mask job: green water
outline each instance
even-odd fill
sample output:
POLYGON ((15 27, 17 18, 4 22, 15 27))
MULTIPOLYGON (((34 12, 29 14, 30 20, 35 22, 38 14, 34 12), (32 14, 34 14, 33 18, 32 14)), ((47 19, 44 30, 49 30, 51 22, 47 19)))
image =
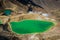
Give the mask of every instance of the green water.
POLYGON ((53 24, 55 23, 46 21, 36 20, 22 20, 24 21, 14 22, 10 22, 10 26, 11 26, 13 32, 20 34, 25 34, 36 33, 40 33, 44 32, 49 29, 53 26, 55 25, 53 24))
POLYGON ((3 11, 5 12, 4 13, 6 16, 11 15, 12 10, 8 9, 7 9, 3 11))
POLYGON ((2 24, 2 20, 0 20, 0 24, 2 24))

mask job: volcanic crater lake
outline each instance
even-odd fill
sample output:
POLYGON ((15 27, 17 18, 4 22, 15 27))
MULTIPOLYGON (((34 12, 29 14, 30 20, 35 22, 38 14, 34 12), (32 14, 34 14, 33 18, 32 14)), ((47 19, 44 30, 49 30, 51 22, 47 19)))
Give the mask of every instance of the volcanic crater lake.
POLYGON ((41 33, 46 31, 54 26, 54 23, 49 21, 36 20, 21 20, 23 21, 14 22, 10 22, 10 24, 12 31, 18 34, 26 34, 37 33, 41 33))

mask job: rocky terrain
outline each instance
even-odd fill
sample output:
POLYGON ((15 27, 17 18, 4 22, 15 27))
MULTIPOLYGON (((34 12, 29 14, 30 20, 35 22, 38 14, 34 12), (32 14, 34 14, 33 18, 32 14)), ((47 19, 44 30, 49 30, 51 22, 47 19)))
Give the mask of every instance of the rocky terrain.
MULTIPOLYGON (((11 15, 7 16, 1 14, 3 14, 3 12, 0 12, 0 20, 2 20, 2 22, 3 24, 0 24, 0 40, 60 40, 60 9, 59 9, 60 7, 58 6, 57 7, 55 6, 52 7, 50 6, 51 4, 48 4, 48 5, 47 4, 45 6, 47 5, 48 8, 53 8, 53 7, 56 7, 57 9, 55 9, 53 10, 51 9, 51 10, 50 9, 47 9, 43 7, 41 8, 42 7, 35 6, 31 4, 28 4, 28 5, 23 5, 23 4, 15 1, 12 1, 12 2, 8 0, 6 1, 1 1, 2 6, 0 7, 0 10, 9 9, 13 10, 13 12, 11 13, 11 15), (50 21, 56 22, 56 25, 50 30, 48 32, 45 32, 41 34, 26 34, 26 35, 22 35, 21 34, 19 35, 19 34, 14 33, 11 31, 10 25, 9 25, 9 22, 11 22, 11 21, 19 21, 24 19, 38 19, 38 20, 49 20, 50 21), (30 5, 32 5, 31 8, 34 10, 27 12, 30 6, 30 5), (49 16, 43 15, 43 14, 47 14, 49 16), (8 2, 8 3, 7 3, 8 2)), ((34 3, 38 4, 36 0, 33 0, 34 3)), ((53 0, 53 1, 52 0, 49 0, 50 3, 52 1, 52 2, 55 2, 55 0, 53 0)), ((45 2, 48 3, 48 1, 47 0, 45 2)), ((56 3, 53 3, 57 5, 56 3)), ((58 4, 60 3, 59 1, 58 4)), ((40 0, 40 1, 42 1, 40 0)), ((52 4, 53 5, 53 4, 52 4)))

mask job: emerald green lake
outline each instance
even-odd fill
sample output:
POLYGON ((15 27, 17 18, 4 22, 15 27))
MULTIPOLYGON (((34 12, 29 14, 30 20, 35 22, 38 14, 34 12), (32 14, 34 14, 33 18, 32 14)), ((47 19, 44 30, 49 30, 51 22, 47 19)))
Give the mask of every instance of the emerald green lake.
POLYGON ((10 25, 13 32, 20 34, 26 34, 37 33, 41 33, 47 31, 49 29, 53 26, 54 26, 54 23, 49 21, 45 21, 37 20, 21 20, 23 21, 15 22, 10 22, 10 25))
POLYGON ((6 9, 5 11, 4 9, 4 14, 7 16, 11 14, 12 10, 6 9))

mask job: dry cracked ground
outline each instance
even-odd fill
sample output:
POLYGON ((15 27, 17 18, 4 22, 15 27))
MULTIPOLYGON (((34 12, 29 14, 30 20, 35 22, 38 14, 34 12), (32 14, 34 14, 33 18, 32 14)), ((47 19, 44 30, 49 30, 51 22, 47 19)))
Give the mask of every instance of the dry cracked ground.
MULTIPOLYGON (((0 40, 60 40, 60 10, 54 10, 54 11, 46 11, 46 10, 38 7, 31 6, 33 7, 33 11, 32 12, 29 12, 27 13, 26 11, 28 10, 28 7, 30 5, 26 6, 21 4, 21 3, 20 6, 17 6, 9 1, 8 1, 8 4, 7 4, 7 1, 5 3, 6 5, 3 5, 4 7, 8 9, 8 8, 15 11, 14 12, 13 11, 11 15, 8 16, 2 15, 3 12, 2 13, 0 13, 0 20, 2 20, 3 21, 3 24, 6 24, 4 26, 0 25, 0 40), (19 35, 12 32, 10 28, 9 22, 11 22, 11 21, 19 21, 25 19, 49 20, 50 21, 56 22, 56 25, 50 30, 41 34, 26 34, 26 35, 21 35, 21 34, 19 35), (43 14, 48 14, 48 16, 44 16, 43 14), (11 4, 9 5, 9 4, 11 4), (12 6, 12 5, 14 5, 12 6), (8 6, 7 5, 8 5, 8 6), (10 6, 11 5, 11 6, 10 6)), ((34 1, 34 0, 33 0, 34 1)), ((35 1, 36 2, 36 1, 35 1)), ((51 1, 50 2, 51 2, 51 1)), ((4 3, 3 3, 4 4, 4 3)))

